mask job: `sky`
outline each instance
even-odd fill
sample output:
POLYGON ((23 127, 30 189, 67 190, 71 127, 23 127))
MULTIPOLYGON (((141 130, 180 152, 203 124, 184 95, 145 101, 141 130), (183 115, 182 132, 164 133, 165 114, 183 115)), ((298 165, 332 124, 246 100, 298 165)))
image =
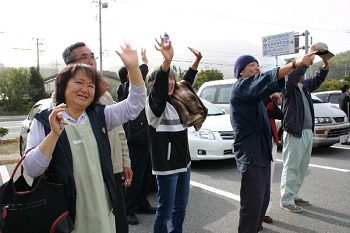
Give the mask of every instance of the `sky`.
MULTIPOLYGON (((220 44, 220 41, 246 41, 258 46, 262 47, 262 37, 293 31, 301 33, 308 29, 313 42, 321 41, 327 44, 330 51, 336 54, 350 50, 350 0, 327 1, 323 0, 296 0, 292 1, 278 0, 258 0, 238 1, 218 0, 214 1, 200 0, 100 0, 104 4, 108 4, 108 8, 101 8, 102 31, 103 69, 122 65, 121 61, 114 51, 125 41, 131 41, 135 48, 146 48, 150 64, 160 64, 162 60, 162 55, 154 49, 155 39, 165 32, 169 34, 175 53, 174 60, 190 60, 192 55, 186 47, 193 47, 202 51, 204 64, 223 56, 232 58, 232 65, 240 54, 219 50, 213 51, 206 57, 206 49, 195 46, 201 41, 209 41, 220 44)), ((69 45, 78 41, 84 41, 99 57, 99 1, 85 0, 62 0, 58 1, 46 0, 1 0, 0 5, 1 12, 0 17, 0 63, 9 67, 25 67, 37 65, 37 43, 38 41, 40 67, 50 68, 54 71, 63 64, 61 53, 69 45)), ((262 48, 261 53, 250 54, 258 57, 262 55, 262 48)), ((306 52, 302 51, 298 54, 292 56, 301 56, 306 52)), ((301 37, 302 44, 305 37, 301 37)), ((221 67, 208 67, 220 69, 221 67)))

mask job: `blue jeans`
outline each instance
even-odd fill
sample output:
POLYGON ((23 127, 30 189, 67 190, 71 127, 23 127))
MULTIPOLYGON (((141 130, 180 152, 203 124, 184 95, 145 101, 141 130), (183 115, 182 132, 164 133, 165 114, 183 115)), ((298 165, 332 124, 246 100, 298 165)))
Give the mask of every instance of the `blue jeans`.
POLYGON ((190 178, 191 168, 186 171, 188 172, 184 172, 168 175, 157 175, 158 195, 158 204, 155 218, 154 227, 154 233, 168 233, 167 224, 171 219, 169 232, 176 233, 181 233, 183 224, 185 217, 187 202, 188 204, 190 178))

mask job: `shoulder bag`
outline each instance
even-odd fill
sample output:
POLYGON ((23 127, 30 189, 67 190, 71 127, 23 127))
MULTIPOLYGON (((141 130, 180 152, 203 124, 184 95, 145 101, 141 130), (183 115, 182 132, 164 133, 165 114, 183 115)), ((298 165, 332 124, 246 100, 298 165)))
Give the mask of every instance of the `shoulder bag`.
POLYGON ((46 175, 43 174, 35 179, 30 186, 23 175, 23 168, 21 165, 21 175, 14 181, 15 173, 25 157, 25 154, 18 163, 13 172, 10 179, 0 187, 0 204, 1 208, 0 225, 0 233, 67 233, 72 232, 74 228, 67 209, 64 186, 56 181, 52 174, 46 175))

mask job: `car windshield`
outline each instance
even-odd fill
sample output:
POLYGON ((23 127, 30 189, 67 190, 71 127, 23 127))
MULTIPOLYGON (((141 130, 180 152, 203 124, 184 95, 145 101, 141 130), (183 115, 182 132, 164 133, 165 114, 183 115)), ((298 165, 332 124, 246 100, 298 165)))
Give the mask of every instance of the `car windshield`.
POLYGON ((323 101, 315 95, 313 93, 309 93, 311 94, 311 96, 313 103, 326 103, 323 101))
POLYGON ((226 114, 225 112, 217 107, 211 103, 202 98, 201 99, 201 100, 205 106, 208 110, 208 116, 218 115, 222 115, 226 114))

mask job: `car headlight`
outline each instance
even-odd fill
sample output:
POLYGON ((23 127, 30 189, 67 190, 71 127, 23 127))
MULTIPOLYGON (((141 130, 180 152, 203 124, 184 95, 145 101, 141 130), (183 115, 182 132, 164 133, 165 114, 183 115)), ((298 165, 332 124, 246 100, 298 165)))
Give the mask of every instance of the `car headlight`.
POLYGON ((192 135, 202 139, 210 140, 214 140, 215 138, 214 134, 209 130, 207 129, 201 129, 197 131, 192 127, 189 129, 189 133, 192 135))
POLYGON ((332 118, 328 117, 315 117, 314 121, 316 125, 317 124, 323 124, 332 123, 332 118))

